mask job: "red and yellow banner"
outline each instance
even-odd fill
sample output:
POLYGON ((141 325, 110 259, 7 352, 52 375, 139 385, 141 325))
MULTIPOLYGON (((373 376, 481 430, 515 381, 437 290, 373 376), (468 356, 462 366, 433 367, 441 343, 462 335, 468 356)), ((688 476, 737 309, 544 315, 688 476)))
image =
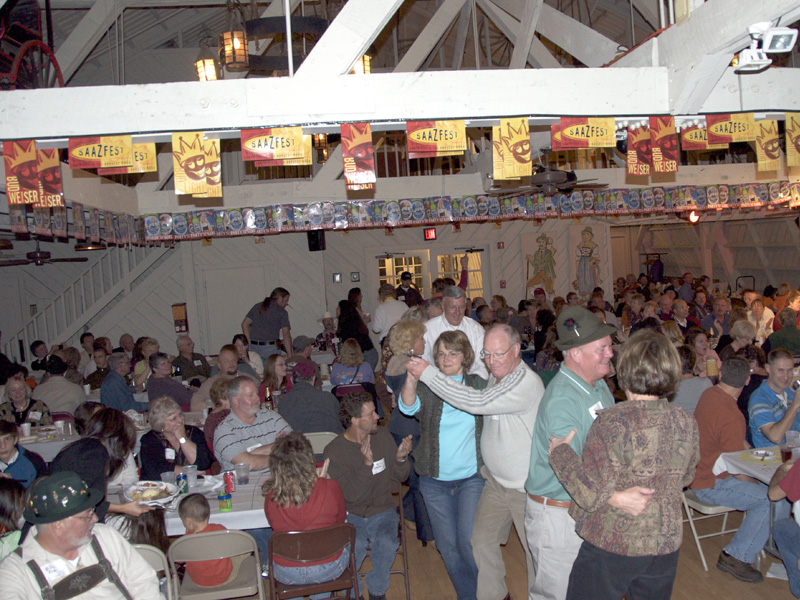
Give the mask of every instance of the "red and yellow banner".
POLYGON ((440 121, 413 121, 407 122, 407 145, 409 153, 409 158, 420 158, 435 157, 462 154, 466 149, 466 132, 464 120, 442 120, 440 121))
POLYGON ((627 156, 627 174, 634 176, 649 176, 652 161, 651 140, 649 128, 647 125, 637 128, 628 127, 627 156))
POLYGON ((37 149, 37 169, 38 173, 40 198, 39 205, 47 207, 57 207, 64 206, 60 157, 58 149, 37 149))
POLYGON ((603 147, 614 147, 616 143, 615 119, 611 117, 598 118, 572 117, 563 117, 561 121, 562 149, 573 149, 603 147))
POLYGON ((282 159, 273 159, 255 160, 253 164, 257 167, 293 166, 312 165, 312 135, 302 135, 302 146, 303 154, 300 158, 282 159))
POLYGON ((736 114, 718 114, 706 116, 707 126, 707 133, 708 143, 713 144, 721 144, 725 143, 754 141, 756 134, 754 115, 751 113, 738 113, 736 114))
POLYGON ((493 127, 493 163, 494 179, 513 180, 532 175, 529 125, 527 117, 508 119, 500 119, 500 126, 493 127))
POLYGON ((38 204, 40 200, 39 185, 35 144, 33 140, 21 140, 19 141, 6 141, 3 145, 5 174, 6 178, 6 193, 9 205, 22 204, 38 204))
POLYGON ((241 131, 241 137, 242 159, 246 161, 259 160, 277 160, 300 159, 306 155, 304 144, 305 140, 310 146, 311 140, 311 134, 303 135, 302 127, 279 127, 281 128, 245 129, 241 131))
POLYGON ((202 132, 172 133, 172 145, 174 172, 175 194, 193 194, 204 195, 207 190, 205 163, 205 146, 202 132))
POLYGON ((204 164, 206 180, 206 191, 202 194, 195 194, 196 196, 207 197, 222 197, 220 143, 219 139, 209 139, 204 141, 204 148, 205 160, 204 164))
POLYGON ((694 126, 684 129, 681 133, 681 149, 685 151, 694 150, 708 150, 727 149, 728 143, 718 144, 709 144, 707 136, 707 127, 694 126))
POLYGON ((792 167, 796 167, 800 166, 800 113, 794 112, 785 112, 785 134, 786 156, 787 166, 792 167))
POLYGON ((773 120, 761 120, 756 123, 756 136, 757 170, 762 171, 777 171, 780 167, 780 148, 777 121, 773 120))
POLYGON ((68 160, 71 169, 105 168, 131 166, 133 159, 131 135, 122 136, 111 136, 70 138, 69 143, 68 160))
POLYGON ((132 146, 132 162, 131 166, 124 167, 98 168, 98 175, 130 174, 138 173, 153 172, 157 172, 157 157, 155 147, 155 143, 134 143, 132 146))
POLYGON ((347 190, 367 190, 374 189, 374 185, 377 180, 374 159, 374 151, 372 143, 371 123, 347 123, 341 125, 341 141, 343 152, 344 175, 347 190))
POLYGON ((558 151, 562 150, 562 143, 561 124, 555 124, 551 126, 551 151, 558 151))
POLYGON ((677 136, 675 128, 674 119, 672 116, 660 116, 658 117, 650 117, 650 130, 652 157, 652 173, 670 173, 678 171, 678 156, 679 152, 677 136))

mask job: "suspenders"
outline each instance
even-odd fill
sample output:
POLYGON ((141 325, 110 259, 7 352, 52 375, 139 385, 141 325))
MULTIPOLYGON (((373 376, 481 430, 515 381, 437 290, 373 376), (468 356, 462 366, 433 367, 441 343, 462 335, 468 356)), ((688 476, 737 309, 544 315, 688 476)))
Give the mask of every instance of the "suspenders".
MULTIPOLYGON (((99 563, 81 569, 67 576, 53 586, 48 582, 37 563, 32 559, 26 563, 32 572, 41 589, 43 600, 69 600, 93 588, 107 579, 117 587, 125 600, 134 600, 105 556, 99 543, 93 534, 91 541, 91 545, 99 563)), ((22 558, 22 548, 20 545, 15 551, 22 558)))

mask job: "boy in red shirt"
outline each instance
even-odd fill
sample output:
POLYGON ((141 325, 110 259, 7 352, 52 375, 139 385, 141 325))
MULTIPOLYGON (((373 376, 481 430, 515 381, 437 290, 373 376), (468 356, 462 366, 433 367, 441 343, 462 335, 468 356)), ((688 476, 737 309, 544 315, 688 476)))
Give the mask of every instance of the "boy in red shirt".
MULTIPOLYGON (((203 495, 195 493, 187 496, 182 500, 179 506, 179 515, 183 524, 187 531, 187 535, 195 533, 205 533, 217 531, 226 531, 224 526, 217 524, 209 524, 210 506, 207 500, 203 495)), ((206 561, 191 561, 186 563, 186 573, 195 584, 205 587, 219 586, 235 576, 232 561, 229 557, 206 561)))

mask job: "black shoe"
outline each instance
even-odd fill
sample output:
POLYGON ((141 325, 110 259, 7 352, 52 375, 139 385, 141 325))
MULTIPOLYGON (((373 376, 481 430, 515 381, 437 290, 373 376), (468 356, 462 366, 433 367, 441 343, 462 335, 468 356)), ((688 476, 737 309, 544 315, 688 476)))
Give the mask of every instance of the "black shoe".
POLYGON ((386 600, 385 594, 383 595, 373 595, 372 593, 368 593, 369 599, 370 600, 386 600))
POLYGON ((716 566, 720 570, 729 573, 741 581, 752 583, 758 583, 763 581, 763 576, 759 570, 755 569, 752 565, 739 560, 724 551, 720 555, 716 566))

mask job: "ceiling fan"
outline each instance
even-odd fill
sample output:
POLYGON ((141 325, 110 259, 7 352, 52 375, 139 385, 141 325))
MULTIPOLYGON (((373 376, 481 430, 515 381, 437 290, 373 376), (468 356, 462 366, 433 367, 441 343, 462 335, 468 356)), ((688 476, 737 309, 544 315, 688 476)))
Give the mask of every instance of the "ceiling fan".
POLYGON ((0 267, 21 266, 33 263, 37 266, 42 266, 46 264, 65 262, 85 262, 89 259, 85 257, 67 258, 51 258, 51 252, 40 250, 38 239, 36 245, 36 250, 27 253, 25 259, 15 259, 0 261, 0 267))
POLYGON ((533 164, 532 169, 532 174, 529 178, 525 177, 518 181, 495 181, 487 191, 491 195, 504 195, 522 193, 542 193, 549 196, 561 192, 571 192, 575 190, 593 190, 606 188, 609 184, 588 184, 588 182, 597 181, 597 179, 578 179, 573 169, 569 171, 556 169, 540 164, 533 164))

